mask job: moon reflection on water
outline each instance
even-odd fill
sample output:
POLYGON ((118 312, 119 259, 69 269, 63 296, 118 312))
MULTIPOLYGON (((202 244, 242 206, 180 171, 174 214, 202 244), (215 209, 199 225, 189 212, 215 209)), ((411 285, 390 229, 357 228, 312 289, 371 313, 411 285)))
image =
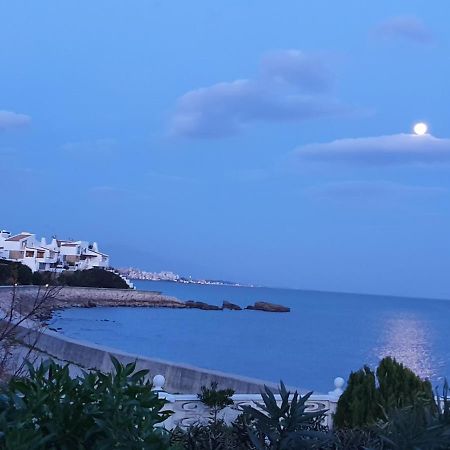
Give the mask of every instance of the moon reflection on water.
POLYGON ((379 344, 374 350, 375 355, 379 360, 387 356, 391 356, 411 369, 422 378, 439 379, 439 361, 433 361, 432 354, 433 328, 432 330, 425 321, 417 319, 413 314, 401 313, 396 317, 390 317, 384 321, 384 330, 381 334, 379 344))

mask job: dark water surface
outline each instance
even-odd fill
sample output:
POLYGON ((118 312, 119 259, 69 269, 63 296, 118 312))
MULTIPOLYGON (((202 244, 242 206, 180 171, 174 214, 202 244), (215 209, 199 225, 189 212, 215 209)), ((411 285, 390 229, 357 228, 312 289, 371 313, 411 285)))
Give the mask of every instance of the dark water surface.
POLYGON ((441 383, 443 378, 450 375, 450 301, 319 292, 284 289, 197 285, 187 285, 168 282, 137 281, 137 289, 156 290, 183 300, 193 299, 219 305, 226 300, 245 306, 259 300, 265 300, 291 307, 291 313, 269 313, 254 311, 214 311, 137 308, 110 308, 70 309, 56 314, 52 326, 61 328, 65 335, 143 355, 249 376, 276 382, 282 379, 288 384, 325 393, 333 388, 333 379, 338 376, 347 377, 351 370, 356 370, 366 363, 373 366, 384 356, 391 355, 403 362, 421 376, 430 378, 434 384, 441 383))

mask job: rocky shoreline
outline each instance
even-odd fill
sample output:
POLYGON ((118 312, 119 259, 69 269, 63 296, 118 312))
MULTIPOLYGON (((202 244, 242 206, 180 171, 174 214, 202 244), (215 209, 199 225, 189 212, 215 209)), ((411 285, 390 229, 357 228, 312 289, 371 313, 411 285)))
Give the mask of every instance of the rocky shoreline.
POLYGON ((214 310, 232 310, 238 311, 244 309, 271 312, 287 312, 291 310, 284 306, 262 301, 257 302, 244 308, 225 300, 221 307, 194 300, 182 301, 174 297, 164 295, 158 292, 116 289, 88 288, 76 287, 55 287, 41 288, 34 286, 21 286, 19 287, 0 287, 0 304, 6 311, 10 306, 14 297, 14 309, 23 314, 28 314, 37 303, 39 305, 33 317, 42 322, 48 321, 54 312, 58 310, 76 307, 84 308, 101 307, 144 307, 189 309, 214 310))

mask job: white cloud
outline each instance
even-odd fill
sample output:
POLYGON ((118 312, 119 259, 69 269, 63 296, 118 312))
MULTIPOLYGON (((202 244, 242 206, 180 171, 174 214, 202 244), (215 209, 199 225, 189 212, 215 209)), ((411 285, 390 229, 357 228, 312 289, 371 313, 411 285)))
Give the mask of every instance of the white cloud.
POLYGON ((443 139, 428 135, 420 136, 409 134, 397 134, 384 136, 336 140, 331 142, 304 145, 294 150, 294 157, 301 161, 326 162, 337 162, 370 165, 395 165, 418 164, 435 164, 450 163, 450 139, 443 139))
POLYGON ((380 23, 375 29, 376 35, 385 39, 400 38, 417 43, 424 44, 428 44, 432 43, 434 39, 432 33, 423 22, 423 21, 416 17, 412 16, 396 16, 388 19, 380 23))
POLYGON ((319 58, 310 56, 296 50, 286 50, 267 54, 262 61, 260 75, 253 79, 243 79, 220 83, 190 91, 179 98, 171 122, 171 132, 175 135, 200 138, 225 137, 237 133, 250 124, 256 122, 269 122, 302 121, 314 118, 339 114, 346 110, 338 101, 324 93, 330 86, 332 78, 328 70, 319 58))
POLYGON ((21 114, 10 111, 0 110, 0 131, 9 129, 14 128, 23 127, 29 125, 31 122, 31 118, 25 114, 21 114))

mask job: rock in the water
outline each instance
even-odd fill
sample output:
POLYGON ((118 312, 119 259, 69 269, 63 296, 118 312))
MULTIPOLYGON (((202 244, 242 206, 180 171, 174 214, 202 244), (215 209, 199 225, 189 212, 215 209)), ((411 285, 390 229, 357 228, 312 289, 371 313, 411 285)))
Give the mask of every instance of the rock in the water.
POLYGON ((252 310, 256 310, 268 312, 290 312, 290 308, 285 306, 271 303, 263 301, 259 301, 252 305, 248 306, 244 309, 252 310))
POLYGON ((194 308, 204 310, 220 310, 221 308, 215 305, 211 305, 203 302, 190 300, 185 302, 186 307, 189 308, 194 308))
POLYGON ((238 305, 225 300, 224 299, 222 309, 225 310, 225 309, 232 310, 242 310, 242 308, 238 305))

